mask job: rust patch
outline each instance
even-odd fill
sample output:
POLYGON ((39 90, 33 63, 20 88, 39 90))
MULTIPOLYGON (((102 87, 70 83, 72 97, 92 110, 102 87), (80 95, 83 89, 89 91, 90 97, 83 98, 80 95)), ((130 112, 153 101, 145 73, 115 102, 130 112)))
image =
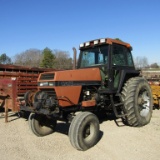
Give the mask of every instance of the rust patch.
POLYGON ((94 100, 89 100, 87 101, 82 101, 82 107, 92 107, 96 105, 96 101, 94 100))

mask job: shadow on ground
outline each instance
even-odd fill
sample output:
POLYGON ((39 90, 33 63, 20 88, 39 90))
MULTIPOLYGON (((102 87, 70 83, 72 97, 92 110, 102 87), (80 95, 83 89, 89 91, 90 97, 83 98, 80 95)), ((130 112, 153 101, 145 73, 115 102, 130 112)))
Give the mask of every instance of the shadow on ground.
MULTIPOLYGON (((69 123, 60 122, 58 123, 57 124, 55 133, 56 132, 57 132, 61 134, 63 134, 67 136, 68 136, 68 133, 70 125, 69 123)), ((99 137, 99 139, 97 143, 101 140, 103 136, 103 132, 100 130, 99 137)))

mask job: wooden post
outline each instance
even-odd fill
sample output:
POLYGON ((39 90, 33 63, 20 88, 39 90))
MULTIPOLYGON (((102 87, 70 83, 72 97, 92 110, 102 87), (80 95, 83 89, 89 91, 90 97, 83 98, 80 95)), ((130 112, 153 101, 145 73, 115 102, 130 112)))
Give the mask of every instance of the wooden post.
POLYGON ((8 121, 8 100, 9 99, 5 98, 5 123, 9 122, 8 121))

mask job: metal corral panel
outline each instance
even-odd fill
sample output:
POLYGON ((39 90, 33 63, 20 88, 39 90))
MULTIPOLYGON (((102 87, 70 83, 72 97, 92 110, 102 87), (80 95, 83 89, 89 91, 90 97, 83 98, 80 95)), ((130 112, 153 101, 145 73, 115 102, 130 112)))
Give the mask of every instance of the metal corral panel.
POLYGON ((0 98, 1 100, 0 107, 4 107, 5 101, 6 97, 7 98, 8 108, 14 111, 18 111, 19 110, 18 99, 19 97, 23 97, 26 92, 30 90, 37 90, 37 80, 40 73, 48 71, 54 71, 54 69, 36 68, 32 68, 21 66, 8 65, 4 65, 0 64, 0 87, 1 91, 0 98))
POLYGON ((13 79, 9 78, 11 79, 3 78, 5 79, 0 79, 0 106, 5 108, 6 106, 9 109, 13 110, 11 111, 15 111, 19 110, 17 103, 17 86, 16 82, 17 83, 16 79, 13 79), (6 105, 6 101, 7 99, 7 103, 6 105))
POLYGON ((8 65, 4 65, 0 64, 0 79, 7 78, 16 78, 17 80, 17 96, 24 96, 25 92, 29 90, 37 90, 37 79, 40 73, 48 71, 54 71, 54 69, 37 68, 32 68, 20 66, 8 65))

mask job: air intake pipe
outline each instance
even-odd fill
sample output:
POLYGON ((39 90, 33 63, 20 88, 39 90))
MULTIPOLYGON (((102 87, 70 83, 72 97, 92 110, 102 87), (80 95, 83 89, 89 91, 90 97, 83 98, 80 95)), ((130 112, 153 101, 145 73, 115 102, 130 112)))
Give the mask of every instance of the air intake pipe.
POLYGON ((75 47, 71 48, 73 49, 73 69, 76 69, 76 58, 77 52, 75 47))

